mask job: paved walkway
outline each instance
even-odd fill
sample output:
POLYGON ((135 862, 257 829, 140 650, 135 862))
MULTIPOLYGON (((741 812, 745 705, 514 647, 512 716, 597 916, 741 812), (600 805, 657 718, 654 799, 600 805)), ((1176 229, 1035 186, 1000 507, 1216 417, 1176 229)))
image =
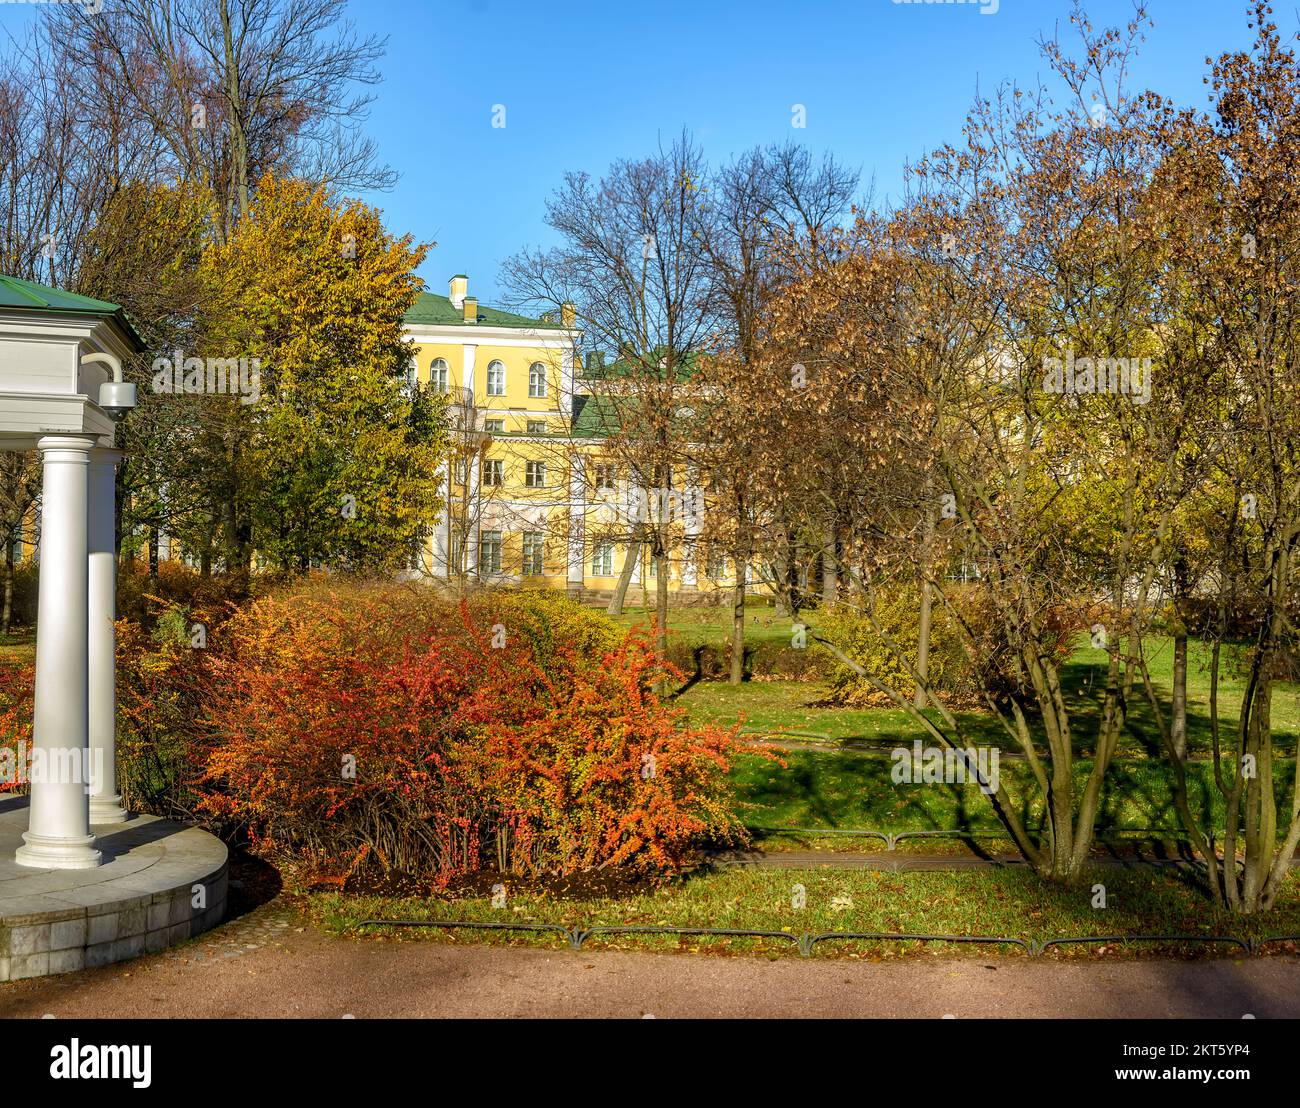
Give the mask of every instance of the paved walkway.
POLYGON ((70 975, 0 985, 0 1017, 344 1017, 764 1017, 1203 1017, 1300 1017, 1300 957, 1184 961, 1084 961, 927 957, 881 962, 739 956, 571 951, 380 938, 336 938, 303 925, 282 903, 274 902, 190 944, 129 963, 70 975))

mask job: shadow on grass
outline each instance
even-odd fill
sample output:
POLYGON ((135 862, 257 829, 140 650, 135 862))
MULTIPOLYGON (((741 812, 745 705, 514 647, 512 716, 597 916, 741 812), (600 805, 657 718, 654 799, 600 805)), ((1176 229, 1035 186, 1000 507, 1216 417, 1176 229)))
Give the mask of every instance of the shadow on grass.
MULTIPOLYGON (((1070 717, 1072 748, 1077 758, 1094 756, 1107 679, 1107 660, 1104 651, 1084 647, 1061 668, 1063 692, 1070 717)), ((834 740, 849 749, 868 751, 909 745, 917 738, 928 741, 925 731, 907 713, 894 708, 866 709, 839 707, 797 687, 791 689, 790 713, 819 710, 840 721, 862 716, 870 729, 840 731, 834 740)), ((1209 692, 1208 663, 1204 651, 1194 650, 1188 674, 1188 743, 1192 761, 1211 758, 1212 728, 1208 705, 1209 692)), ((1140 683, 1126 704, 1127 714, 1117 753, 1164 759, 1165 753, 1156 716, 1140 683)), ((1004 757, 1019 757, 1017 743, 992 713, 967 711, 955 712, 962 740, 970 745, 1000 747, 1004 757)), ((1295 714, 1297 686, 1279 682, 1275 687, 1273 730, 1275 754, 1293 757, 1298 739, 1295 714)), ((1231 654, 1243 644, 1229 644, 1223 661, 1220 692, 1220 741, 1228 747, 1238 722, 1241 683, 1230 667, 1231 654)), ((1167 722, 1171 690, 1169 657, 1173 648, 1167 643, 1155 647, 1150 665, 1158 699, 1167 722)), ((1036 750, 1047 749, 1039 715, 1027 709, 1036 750)), ((764 703, 755 713, 771 714, 773 706, 764 703)), ((937 725, 941 722, 936 712, 926 713, 937 725)))

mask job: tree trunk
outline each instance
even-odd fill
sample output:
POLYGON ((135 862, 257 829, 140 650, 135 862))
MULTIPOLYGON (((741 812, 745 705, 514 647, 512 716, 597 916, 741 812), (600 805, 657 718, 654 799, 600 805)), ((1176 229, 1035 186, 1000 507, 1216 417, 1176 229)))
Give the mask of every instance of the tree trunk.
POLYGON ((1185 633, 1180 633, 1174 638, 1173 679, 1171 714, 1171 738, 1176 755, 1180 761, 1185 760, 1187 753, 1187 678, 1188 638, 1185 633))
POLYGON ((616 587, 607 609, 608 614, 614 616, 622 616, 627 593, 641 550, 640 531, 633 531, 625 556, 624 561, 616 587))
MULTIPOLYGON (((667 661, 669 609, 669 557, 663 547, 663 535, 657 535, 655 545, 661 552, 656 555, 656 628, 655 632, 656 654, 661 663, 667 661)), ((656 694, 662 698, 668 694, 667 680, 663 680, 657 683, 656 694)))
POLYGON ((205 530, 200 555, 200 574, 203 579, 211 577, 212 563, 212 530, 210 525, 205 530))
POLYGON ((926 685, 928 677, 928 661, 930 650, 931 628, 933 597, 930 579, 935 531, 937 524, 936 510, 931 502, 927 510, 922 551, 924 562, 922 566, 916 671, 918 676, 913 703, 918 708, 925 708, 928 704, 926 685))
POLYGON ((837 540, 833 524, 828 524, 824 533, 822 556, 822 601, 828 607, 833 606, 838 599, 837 540))
POLYGON ((787 532, 780 537, 778 550, 771 564, 772 578, 776 585, 775 614, 780 618, 796 616, 799 605, 796 595, 797 587, 798 569, 794 536, 787 532))
POLYGON ((665 552, 657 554, 656 595, 656 651, 660 660, 666 660, 667 654, 669 582, 669 560, 665 552))
POLYGON ((248 216, 249 210, 248 153, 238 63, 234 50, 229 1, 224 0, 219 7, 223 33, 225 76, 225 90, 228 101, 231 150, 232 159, 231 170, 240 216, 248 216))
POLYGON ((744 679, 745 628, 746 614, 746 581, 748 568, 752 557, 752 534, 742 507, 738 520, 738 541, 734 568, 735 578, 732 594, 732 623, 729 684, 740 685, 744 679))
POLYGON ((798 557, 798 549, 797 536, 791 533, 787 535, 786 583, 789 596, 789 613, 792 619, 796 619, 803 605, 800 583, 800 569, 798 557))
POLYGON ((14 583, 14 543, 12 536, 6 544, 4 567, 3 600, 3 608, 0 612, 0 634, 7 636, 10 632, 12 621, 14 583))

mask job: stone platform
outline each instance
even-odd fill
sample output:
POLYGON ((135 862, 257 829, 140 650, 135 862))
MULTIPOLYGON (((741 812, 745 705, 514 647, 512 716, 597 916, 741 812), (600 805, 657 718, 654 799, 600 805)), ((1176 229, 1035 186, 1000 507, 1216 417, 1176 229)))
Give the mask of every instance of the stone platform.
POLYGON ((0 797, 0 981, 67 972, 119 962, 181 942, 218 924, 225 914, 227 887, 227 849, 219 839, 204 831, 153 816, 137 815, 125 823, 91 827, 105 862, 97 868, 82 870, 48 870, 17 865, 13 858, 28 824, 27 797, 0 797))

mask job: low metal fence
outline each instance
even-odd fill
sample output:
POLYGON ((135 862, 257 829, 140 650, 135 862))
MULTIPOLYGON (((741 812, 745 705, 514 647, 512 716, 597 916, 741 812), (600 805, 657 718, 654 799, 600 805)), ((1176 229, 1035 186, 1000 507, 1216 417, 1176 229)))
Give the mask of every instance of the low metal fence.
MULTIPOLYGON (((985 839, 1002 839, 1011 841, 1010 833, 1000 829, 948 830, 916 830, 896 832, 854 828, 818 828, 747 825, 746 830, 752 833, 767 834, 819 835, 874 838, 886 843, 886 850, 894 850, 899 842, 908 839, 940 838, 985 839)), ((1130 838, 1186 842, 1186 835, 1179 828, 1114 828, 1094 834, 1094 841, 1103 844, 1113 839, 1130 838)))
POLYGON ((583 927, 541 923, 397 919, 365 919, 348 927, 352 932, 371 927, 399 927, 478 930, 553 934, 564 937, 571 949, 580 951, 588 940, 602 936, 645 935, 721 938, 757 938, 794 944, 802 956, 811 958, 816 944, 832 942, 905 943, 942 943, 1018 947, 1034 958, 1055 947, 1092 944, 1111 945, 1162 943, 1172 945, 1221 945, 1239 948, 1249 955, 1260 955, 1269 944, 1288 942, 1300 943, 1300 935, 1279 935, 1260 938, 1218 935, 1161 934, 1069 936, 1043 939, 1002 936, 841 931, 800 932, 765 929, 686 927, 662 925, 599 925, 583 927))

